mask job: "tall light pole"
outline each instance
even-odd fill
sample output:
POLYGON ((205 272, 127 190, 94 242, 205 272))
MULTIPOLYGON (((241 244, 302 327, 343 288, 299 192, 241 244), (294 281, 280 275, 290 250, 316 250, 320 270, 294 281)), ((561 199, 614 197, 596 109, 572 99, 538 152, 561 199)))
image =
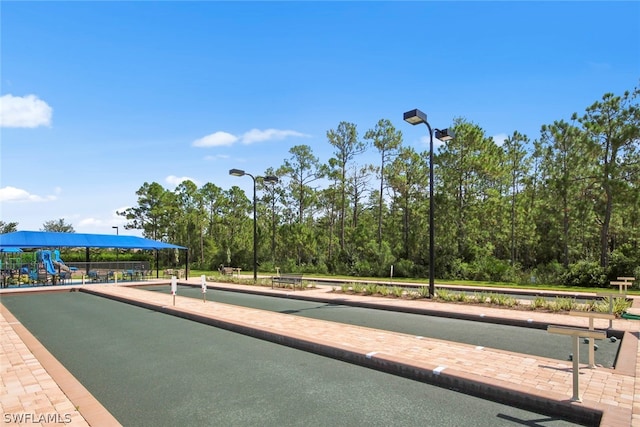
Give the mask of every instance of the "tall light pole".
MULTIPOLYGON (((119 249, 120 248, 116 247, 116 275, 119 268, 119 249)), ((119 226, 112 226, 112 228, 116 230, 116 234, 118 237, 119 233, 119 226)))
POLYGON ((257 282, 257 242, 257 209, 256 186, 256 179, 262 179, 266 183, 276 183, 279 181, 278 177, 270 175, 264 176, 266 177, 257 176, 247 173, 243 170, 237 169, 230 169, 228 174, 239 177, 247 175, 251 177, 253 181, 253 269, 254 283, 257 282))
MULTIPOLYGON (((435 247, 434 204, 434 180, 433 157, 433 132, 431 127, 427 120, 427 115, 418 109, 415 109, 404 113, 403 118, 405 121, 413 125, 417 125, 423 123, 428 127, 430 141, 429 158, 429 295, 432 299, 435 295, 435 285, 434 281, 435 271, 435 247)), ((436 138, 444 142, 453 139, 454 135, 447 129, 442 130, 436 129, 436 138)))

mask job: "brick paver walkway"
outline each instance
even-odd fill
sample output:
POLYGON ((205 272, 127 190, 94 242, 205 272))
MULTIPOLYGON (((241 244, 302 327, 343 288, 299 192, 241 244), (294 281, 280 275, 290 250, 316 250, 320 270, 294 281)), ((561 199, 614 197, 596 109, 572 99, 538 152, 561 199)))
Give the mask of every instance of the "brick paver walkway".
MULTIPOLYGON (((116 299, 131 302, 161 311, 201 321, 311 351, 434 383, 473 391, 477 394, 558 411, 603 412, 602 426, 640 426, 640 386, 635 379, 640 375, 637 340, 640 322, 621 319, 614 320, 614 329, 633 332, 625 337, 623 353, 619 358, 632 359, 614 369, 580 367, 580 394, 582 402, 571 402, 573 386, 570 362, 373 329, 277 313, 178 296, 173 305, 173 296, 125 286, 90 285, 83 290, 116 299)), ((26 395, 45 385, 55 386, 41 367, 34 367, 35 373, 27 374, 27 365, 38 363, 12 331, 15 325, 0 316, 3 333, 2 342, 2 395, 7 391, 12 400, 2 397, 2 413, 35 412, 26 395), (11 369, 5 369, 5 360, 10 361, 11 369), (38 386, 29 388, 35 377, 38 386), (22 361, 16 362, 18 352, 22 361)), ((458 311, 468 316, 506 317, 520 321, 586 327, 587 319, 557 314, 511 310, 423 301, 411 301, 347 295, 330 291, 326 286, 289 295, 338 303, 347 302, 452 312, 458 311)), ((287 291, 239 285, 208 283, 213 286, 237 290, 283 295, 287 291)), ((60 413, 59 407, 45 405, 38 411, 60 413)), ((608 320, 596 320, 596 328, 608 328, 608 320)), ((200 279, 190 279, 191 284, 198 284, 200 279)), ((59 402, 53 396, 50 401, 59 402)))

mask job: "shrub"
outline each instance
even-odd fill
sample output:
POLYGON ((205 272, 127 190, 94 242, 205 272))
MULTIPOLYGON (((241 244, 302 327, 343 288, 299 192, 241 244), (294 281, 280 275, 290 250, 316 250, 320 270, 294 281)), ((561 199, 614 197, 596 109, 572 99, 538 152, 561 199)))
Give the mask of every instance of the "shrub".
POLYGON ((474 261, 471 266, 472 273, 471 274, 473 280, 486 281, 500 281, 517 282, 518 275, 516 268, 510 265, 509 261, 497 259, 496 257, 487 256, 474 261))
POLYGON ((554 261, 547 264, 538 266, 532 271, 531 278, 530 282, 534 284, 548 284, 555 285, 563 283, 563 275, 565 274, 565 270, 563 266, 558 261, 554 261))
POLYGON ((368 285, 364 286, 364 294, 367 295, 373 295, 377 293, 378 293, 378 285, 376 284, 366 284, 368 285))
POLYGON ((371 276, 375 274, 370 264, 367 260, 357 260, 352 267, 352 274, 356 276, 366 277, 371 276))
MULTIPOLYGON (((630 308, 633 302, 624 297, 617 297, 613 299, 613 314, 620 316, 630 308)), ((594 304, 594 310, 598 312, 608 313, 610 309, 611 301, 609 297, 604 297, 599 301, 594 304)))
POLYGON ((623 297, 621 298, 616 298, 614 299, 613 310, 614 314, 620 316, 630 308, 633 302, 623 297))
POLYGON ((541 309, 547 307, 547 302, 545 298, 540 296, 536 296, 533 301, 532 301, 530 306, 532 310, 539 309, 541 309))
POLYGON ((489 298, 489 302, 492 304, 499 305, 501 300, 501 295, 494 293, 490 293, 488 294, 489 298))
POLYGON ((398 286, 394 286, 392 289, 392 292, 394 296, 400 298, 403 296, 404 290, 402 287, 398 286))
POLYGON ((459 302, 466 303, 470 301, 471 299, 471 297, 465 293, 464 292, 460 292, 458 293, 453 295, 453 300, 459 302))
POLYGON ((429 287, 425 286, 424 286, 417 288, 417 293, 420 298, 429 298, 430 296, 429 291, 429 287))
POLYGON ((569 311, 575 309, 577 306, 575 299, 566 297, 556 297, 554 301, 547 306, 553 311, 569 311))
POLYGON ((501 306, 502 305, 508 307, 515 307, 519 305, 519 303, 518 299, 512 296, 506 295, 504 299, 503 298, 501 306))
POLYGON ((516 306, 519 304, 518 300, 514 297, 505 294, 501 294, 489 293, 489 299, 490 303, 501 306, 511 307, 516 306))
POLYGON ((485 304, 490 298, 490 293, 485 291, 477 293, 474 293, 474 298, 477 303, 485 304))
POLYGON ((615 249, 610 255, 607 271, 607 276, 608 280, 615 280, 619 277, 624 276, 632 276, 637 278, 639 276, 635 275, 634 270, 640 261, 635 256, 633 249, 628 244, 624 244, 621 248, 615 249))
MULTIPOLYGON (((439 299, 443 301, 450 301, 452 298, 452 294, 448 289, 442 288, 444 289, 438 289, 436 293, 436 294, 437 299, 439 299)), ((424 287, 419 289, 421 290, 426 289, 426 294, 425 298, 429 296, 428 292, 428 288, 424 287)))
POLYGON ((454 279, 467 280, 469 276, 469 265, 458 258, 456 258, 450 262, 447 272, 444 277, 447 279, 454 279))
POLYGON ((601 300, 597 301, 594 305, 594 310, 598 312, 604 313, 608 313, 610 309, 610 298, 608 297, 603 297, 601 300))
POLYGON ((597 308, 597 301, 595 300, 590 300, 588 301, 582 305, 581 309, 584 311, 598 311, 597 308))
POLYGON ((416 277, 415 265, 412 261, 404 259, 400 259, 395 262, 394 267, 394 277, 416 277))
POLYGON ((562 281, 565 286, 584 287, 604 287, 606 284, 606 277, 604 269, 597 263, 582 261, 575 264, 570 265, 568 271, 563 276, 562 281))
MULTIPOLYGON (((417 299, 422 298, 422 297, 419 291, 415 290, 411 290, 407 292, 406 291, 406 296, 410 299, 417 299)), ((428 293, 427 291, 427 295, 428 297, 428 293)))

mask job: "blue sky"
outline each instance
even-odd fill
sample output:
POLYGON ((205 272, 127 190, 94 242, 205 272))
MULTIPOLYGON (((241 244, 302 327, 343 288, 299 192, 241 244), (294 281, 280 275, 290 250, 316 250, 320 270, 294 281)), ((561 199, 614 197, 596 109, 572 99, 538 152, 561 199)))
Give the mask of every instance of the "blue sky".
MULTIPOLYGON (((146 182, 157 182, 171 190, 186 177, 200 186, 209 181, 225 189, 237 184, 250 195, 251 179, 228 176, 230 167, 257 174, 282 165, 293 145, 308 144, 323 162, 333 155, 325 133, 343 121, 355 123, 361 137, 382 118, 390 119, 404 134, 405 143, 421 151, 428 148, 425 126, 412 127, 401 120, 403 112, 417 107, 425 112, 432 127, 445 128, 458 116, 475 123, 498 140, 516 130, 537 140, 541 126, 580 113, 607 92, 620 93, 638 86, 640 77, 640 2, 54 2, 0 2, 1 45, 0 112, 0 219, 19 223, 18 230, 39 230, 46 221, 63 218, 79 232, 112 234, 118 225, 121 233, 140 234, 122 229, 125 221, 114 212, 137 204, 136 191, 146 182)), ((378 161, 375 148, 361 160, 378 161)))

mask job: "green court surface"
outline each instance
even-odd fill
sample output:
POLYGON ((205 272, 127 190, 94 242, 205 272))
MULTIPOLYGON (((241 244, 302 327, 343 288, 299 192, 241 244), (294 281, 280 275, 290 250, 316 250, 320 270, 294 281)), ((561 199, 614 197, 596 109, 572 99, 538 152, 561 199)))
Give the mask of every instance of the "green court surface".
MULTIPOLYGON (((572 350, 572 343, 570 337, 549 333, 545 330, 456 319, 340 305, 258 295, 246 293, 215 290, 209 289, 207 293, 207 299, 224 303, 337 322, 362 326, 451 341, 568 361, 572 350)), ((613 341, 606 339, 597 341, 598 349, 595 354, 595 362, 605 367, 614 367, 621 340, 613 341)), ((201 287, 179 286, 178 295, 202 299, 201 287)), ((581 342, 580 357, 582 363, 588 363, 588 344, 581 342)), ((139 288, 170 294, 170 285, 139 288)))
POLYGON ((563 426, 575 424, 342 362, 149 310, 78 292, 2 296, 2 302, 124 426, 463 426, 514 426, 518 425, 563 426))

